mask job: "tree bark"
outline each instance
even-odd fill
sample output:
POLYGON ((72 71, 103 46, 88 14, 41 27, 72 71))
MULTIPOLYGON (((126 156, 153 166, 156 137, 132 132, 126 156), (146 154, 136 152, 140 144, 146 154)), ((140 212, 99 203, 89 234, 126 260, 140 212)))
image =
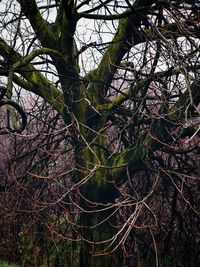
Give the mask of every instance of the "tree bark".
POLYGON ((109 177, 109 161, 105 151, 102 149, 104 141, 104 137, 100 135, 95 139, 95 143, 91 144, 91 136, 85 136, 90 146, 80 150, 80 146, 76 154, 77 156, 76 161, 83 172, 77 172, 77 180, 79 181, 87 179, 87 182, 84 182, 80 188, 80 192, 82 196, 80 201, 80 205, 84 211, 80 214, 80 219, 82 238, 80 256, 80 267, 98 267, 102 266, 107 267, 116 267, 121 266, 121 251, 118 249, 112 253, 110 253, 117 244, 117 240, 109 247, 113 237, 116 235, 118 229, 117 226, 117 219, 114 204, 118 194, 118 192, 113 183, 109 177))

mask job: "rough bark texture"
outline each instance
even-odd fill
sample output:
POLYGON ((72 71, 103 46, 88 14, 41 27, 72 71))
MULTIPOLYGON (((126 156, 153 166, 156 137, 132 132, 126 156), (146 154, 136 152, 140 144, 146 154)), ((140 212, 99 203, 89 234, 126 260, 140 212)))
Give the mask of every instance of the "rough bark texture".
MULTIPOLYGON (((141 0, 131 1, 125 1, 127 8, 120 13, 113 15, 105 8, 109 14, 98 14, 97 9, 102 7, 103 3, 93 10, 91 5, 88 12, 80 12, 73 0, 56 1, 57 18, 54 23, 49 23, 42 15, 42 7, 35 0, 24 1, 18 0, 21 11, 20 16, 27 18, 37 39, 40 43, 40 48, 34 50, 27 55, 23 56, 13 47, 4 40, 0 38, 0 55, 8 65, 5 69, 1 68, 2 75, 8 77, 8 91, 15 84, 45 100, 62 118, 67 129, 65 133, 69 133, 75 165, 74 183, 79 183, 80 203, 81 210, 79 223, 81 231, 80 267, 121 267, 123 262, 121 247, 117 248, 120 239, 116 206, 116 200, 119 196, 119 187, 124 183, 131 184, 130 180, 138 173, 156 173, 165 172, 164 163, 159 150, 165 145, 164 156, 177 146, 174 139, 184 137, 184 120, 187 116, 191 118, 197 113, 197 107, 200 101, 200 79, 197 71, 196 80, 191 82, 186 79, 186 89, 177 91, 170 99, 170 88, 167 93, 167 84, 169 77, 177 77, 181 74, 186 75, 194 68, 200 68, 196 65, 186 66, 178 68, 172 65, 168 70, 161 70, 158 63, 161 56, 161 41, 163 46, 163 55, 168 50, 173 51, 170 47, 170 41, 176 42, 178 37, 191 34, 192 38, 197 38, 199 33, 196 25, 189 25, 190 19, 183 19, 183 28, 174 22, 175 10, 180 8, 180 4, 175 1, 148 1, 141 0), (119 20, 112 40, 107 44, 98 66, 83 77, 79 74, 80 70, 78 58, 79 52, 76 45, 76 30, 79 20, 85 18, 92 20, 119 20), (44 55, 55 66, 59 88, 34 66, 34 61, 39 56, 42 60, 44 55), (121 132, 121 145, 117 152, 107 149, 107 128, 110 122, 121 132), (143 62, 137 63, 147 67, 138 71, 133 66, 133 62, 126 61, 126 57, 132 61, 137 59, 128 57, 133 49, 137 49, 140 45, 144 54, 143 62), (125 80, 124 84, 117 90, 113 84, 120 70, 133 73, 132 82, 125 75, 121 79, 125 80), (170 12, 173 21, 169 22, 165 17, 165 13, 170 12), (157 83, 163 88, 162 96, 156 89, 157 83), (151 113, 151 101, 159 108, 151 113), (154 51, 147 52, 149 43, 153 43, 154 51), (114 97, 106 98, 112 88, 115 93, 114 97), (125 140, 134 135, 136 127, 139 134, 133 139, 125 140), (126 101, 131 101, 130 106, 126 105, 126 101), (149 21, 152 15, 156 19, 149 21), (153 20, 157 26, 151 26, 153 20), (145 41, 147 46, 142 48, 145 41)), ((117 7, 117 1, 106 1, 113 4, 113 9, 117 7)), ((190 136, 199 131, 194 126, 190 136)), ((79 5, 92 4, 89 0, 79 5)), ((124 229, 130 228, 130 221, 124 229)), ((181 58, 177 56, 177 60, 180 64, 181 58)), ((1 98, 1 104, 5 104, 1 98)), ((20 110, 22 117, 24 112, 20 110)))

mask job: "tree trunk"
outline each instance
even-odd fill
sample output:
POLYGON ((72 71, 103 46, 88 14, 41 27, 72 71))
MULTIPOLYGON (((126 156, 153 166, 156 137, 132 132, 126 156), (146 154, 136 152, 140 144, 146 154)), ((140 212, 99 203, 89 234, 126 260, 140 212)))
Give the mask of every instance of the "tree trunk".
MULTIPOLYGON (((117 218, 112 218, 112 220, 108 220, 100 226, 92 229, 90 228, 83 229, 83 237, 91 240, 95 243, 88 243, 87 241, 83 241, 82 244, 80 258, 80 267, 103 267, 101 266, 108 267, 121 267, 122 265, 120 261, 121 258, 119 249, 112 253, 109 252, 109 248, 107 252, 106 249, 109 244, 109 242, 97 245, 96 246, 95 242, 107 240, 112 237, 116 234, 116 230, 111 223, 117 218)), ((85 225, 89 225, 93 224, 94 225, 104 219, 105 214, 100 216, 96 213, 94 214, 83 214, 81 217, 82 222, 85 225)), ((106 218, 107 216, 110 214, 106 214, 106 218)))
POLYGON ((81 228, 83 240, 81 244, 80 263, 80 267, 115 267, 122 266, 120 260, 121 258, 119 249, 110 254, 116 244, 117 240, 109 247, 112 237, 116 235, 117 231, 117 219, 114 204, 118 194, 117 190, 109 177, 108 169, 109 163, 105 152, 102 148, 102 143, 104 142, 104 138, 100 135, 95 140, 95 144, 91 144, 89 148, 81 149, 81 158, 80 155, 80 147, 79 149, 79 153, 75 153, 79 159, 75 160, 84 172, 79 172, 77 177, 79 181, 89 176, 88 180, 80 187, 80 190, 82 197, 80 201, 80 205, 84 211, 80 216, 81 228))
MULTIPOLYGON (((84 239, 81 250, 80 259, 80 267, 115 267, 122 266, 120 260, 120 250, 118 249, 111 253, 111 251, 117 243, 115 241, 111 247, 108 246, 112 243, 111 239, 117 234, 117 220, 114 206, 113 208, 99 212, 94 211, 105 208, 105 206, 101 205, 91 205, 83 200, 82 203, 82 207, 88 212, 83 212, 81 215, 82 235, 84 239)), ((107 188, 96 185, 96 189, 89 186, 87 188, 87 199, 97 203, 97 201, 104 204, 113 202, 117 195, 116 194, 115 189, 108 186, 107 188), (98 196, 94 198, 95 195, 98 196)), ((83 195, 86 197, 86 194, 83 195)))

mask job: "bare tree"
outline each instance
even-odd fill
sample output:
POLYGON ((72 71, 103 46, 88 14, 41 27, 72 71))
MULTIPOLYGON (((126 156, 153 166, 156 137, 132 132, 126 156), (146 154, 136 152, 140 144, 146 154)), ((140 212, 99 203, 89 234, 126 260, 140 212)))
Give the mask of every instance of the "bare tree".
MULTIPOLYGON (((19 0, 15 1, 1 1, 0 76, 1 74, 0 103, 2 118, 0 122, 0 133, 9 145, 6 149, 9 156, 1 169, 7 173, 0 183, 1 193, 3 198, 2 225, 7 217, 17 216, 19 220, 27 216, 26 223, 32 222, 39 227, 38 233, 48 231, 55 243, 59 238, 79 244, 76 248, 80 256, 79 262, 74 262, 74 266, 89 267, 131 266, 139 261, 140 267, 146 261, 156 266, 172 264, 171 257, 175 258, 173 264, 186 263, 199 264, 198 246, 200 237, 199 230, 199 143, 200 123, 199 104, 200 99, 199 54, 199 1, 172 1, 138 0, 74 1, 68 0, 54 1, 19 0)), ((38 241, 35 247, 38 256, 48 249, 39 235, 34 238, 38 241)), ((54 266, 64 265, 59 260, 59 252, 54 266)), ((65 266, 73 266, 71 261, 65 266)))

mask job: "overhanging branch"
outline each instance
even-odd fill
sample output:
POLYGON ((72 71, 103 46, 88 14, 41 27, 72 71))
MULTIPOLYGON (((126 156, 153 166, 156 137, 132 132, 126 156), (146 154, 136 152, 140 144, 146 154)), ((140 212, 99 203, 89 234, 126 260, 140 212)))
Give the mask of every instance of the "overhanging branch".
POLYGON ((61 57, 59 53, 51 49, 45 48, 43 51, 43 48, 33 52, 28 56, 23 59, 21 55, 8 45, 6 43, 4 40, 0 39, 0 55, 6 59, 9 58, 11 66, 6 73, 4 70, 4 75, 8 76, 8 81, 11 91, 12 89, 12 79, 19 83, 25 90, 30 89, 28 90, 32 92, 41 97, 55 108, 60 115, 64 117, 64 107, 63 96, 62 92, 55 87, 52 83, 39 72, 35 69, 31 63, 29 63, 33 58, 39 54, 43 53, 45 51, 51 54, 53 54, 61 57), (20 74, 25 80, 20 79, 18 76, 14 75, 15 72, 20 74))
POLYGON ((11 106, 12 107, 20 114, 22 122, 21 121, 21 126, 19 127, 15 127, 14 129, 10 129, 6 130, 6 128, 0 129, 0 133, 2 134, 10 132, 13 132, 20 133, 24 130, 27 123, 27 118, 25 113, 21 107, 15 102, 11 100, 1 100, 0 103, 0 107, 1 107, 5 105, 11 106))

